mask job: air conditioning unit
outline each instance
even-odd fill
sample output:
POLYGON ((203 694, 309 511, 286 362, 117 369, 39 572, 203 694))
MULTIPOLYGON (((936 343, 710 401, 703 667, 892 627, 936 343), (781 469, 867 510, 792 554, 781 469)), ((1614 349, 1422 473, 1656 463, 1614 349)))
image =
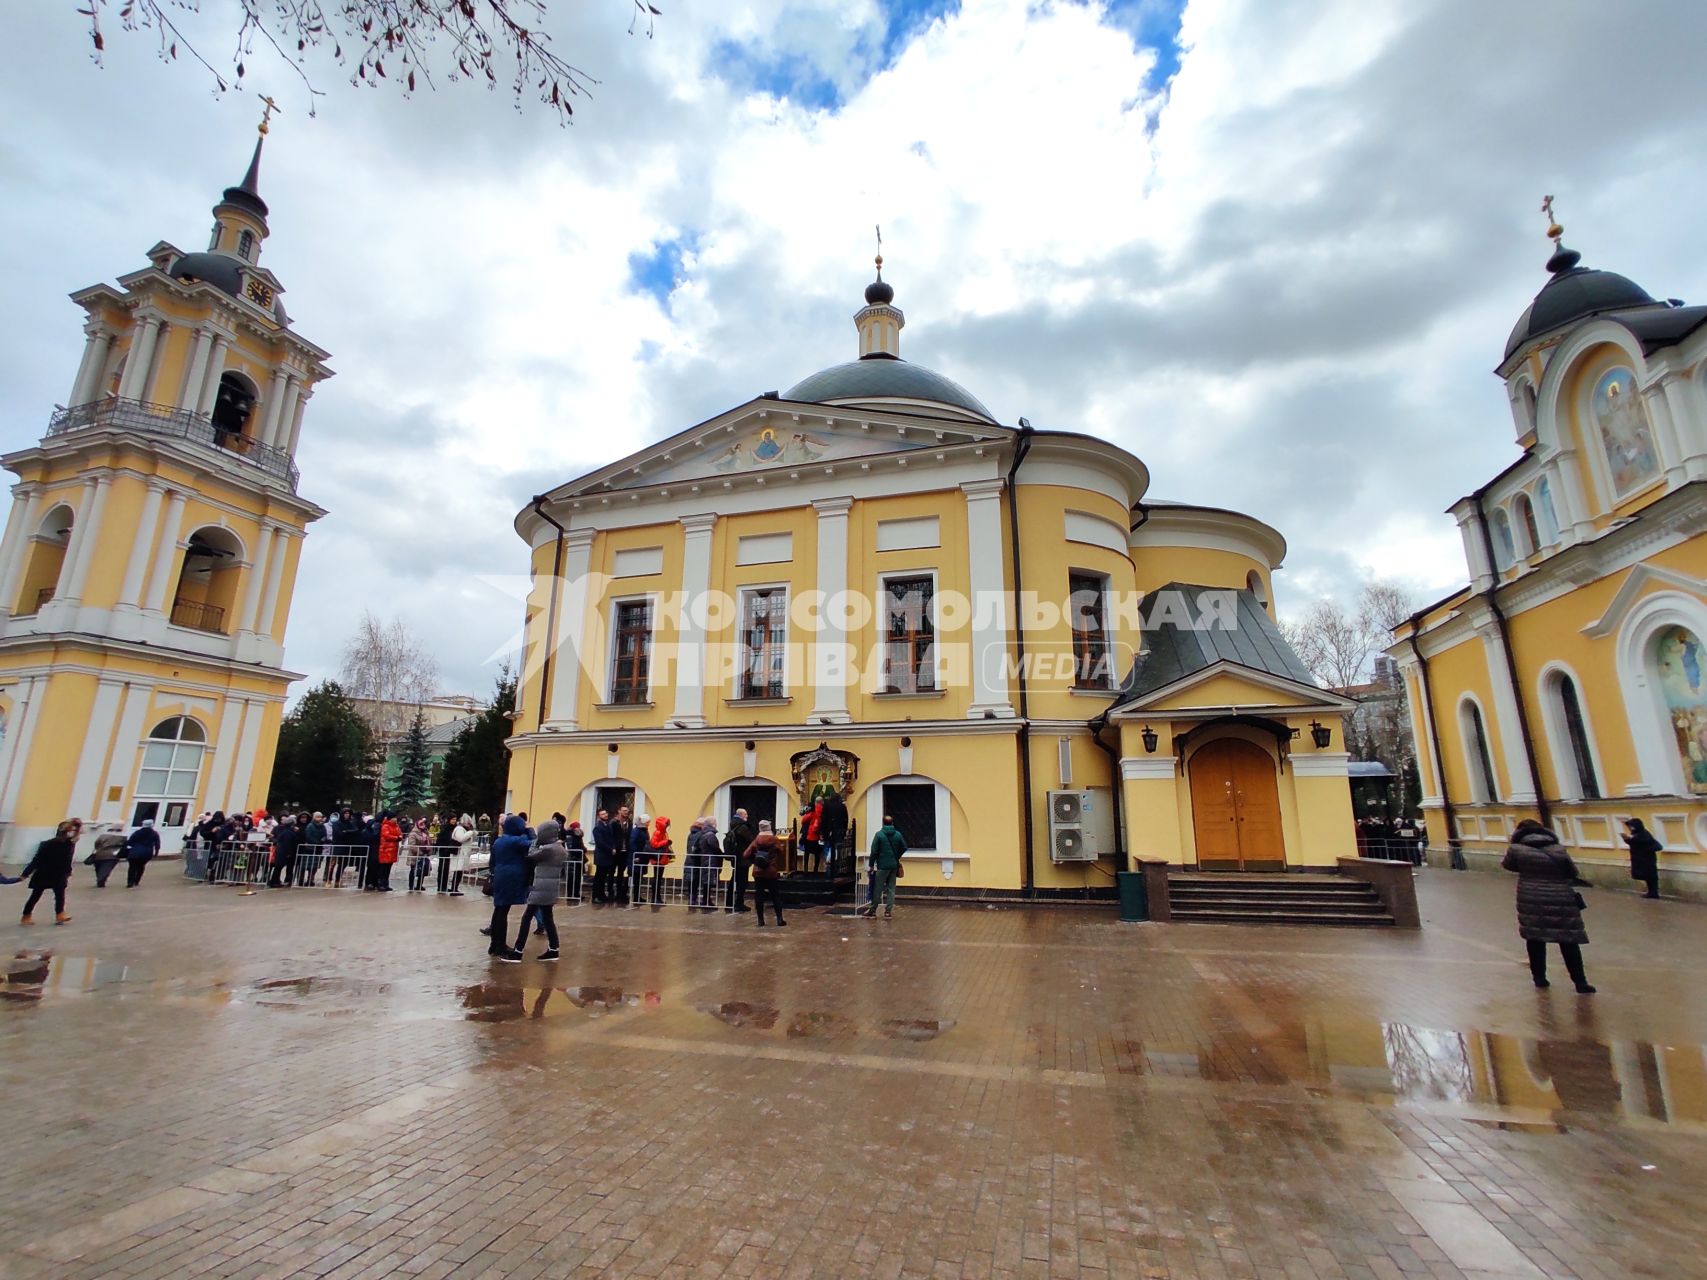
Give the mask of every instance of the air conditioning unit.
POLYGON ((1052 791, 1048 793, 1051 860, 1057 863, 1090 862, 1113 853, 1112 804, 1107 789, 1052 791))

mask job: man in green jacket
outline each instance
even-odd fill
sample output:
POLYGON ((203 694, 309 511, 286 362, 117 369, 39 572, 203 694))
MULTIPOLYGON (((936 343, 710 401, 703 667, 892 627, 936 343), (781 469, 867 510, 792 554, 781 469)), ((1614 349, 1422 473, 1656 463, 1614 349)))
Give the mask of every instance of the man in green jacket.
POLYGON ((875 917, 879 900, 883 905, 885 918, 892 918, 896 883, 907 846, 904 838, 893 824, 892 816, 885 814, 881 828, 872 838, 870 852, 874 892, 868 915, 875 917))

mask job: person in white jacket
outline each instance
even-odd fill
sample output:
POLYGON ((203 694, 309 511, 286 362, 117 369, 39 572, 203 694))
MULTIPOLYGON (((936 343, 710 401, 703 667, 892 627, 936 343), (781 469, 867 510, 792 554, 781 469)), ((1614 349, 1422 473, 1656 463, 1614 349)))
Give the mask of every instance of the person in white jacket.
POLYGON ((447 822, 444 827, 448 829, 448 846, 442 829, 440 839, 439 892, 451 896, 463 896, 459 886, 463 876, 469 868, 469 851, 477 832, 474 820, 465 813, 452 825, 447 822))

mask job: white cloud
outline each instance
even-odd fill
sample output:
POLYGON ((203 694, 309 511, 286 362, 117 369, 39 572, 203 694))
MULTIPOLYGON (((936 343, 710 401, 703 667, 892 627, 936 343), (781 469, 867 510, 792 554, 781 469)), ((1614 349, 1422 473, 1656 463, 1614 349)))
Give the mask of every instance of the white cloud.
MULTIPOLYGON (((1159 98, 1154 55, 1092 2, 973 0, 919 26, 883 65, 884 9, 874 0, 760 0, 668 8, 652 40, 628 35, 625 5, 597 0, 551 11, 560 46, 603 82, 563 131, 539 108, 460 86, 412 100, 348 88, 327 70, 317 119, 283 71, 250 61, 284 105, 262 168, 274 233, 265 250, 302 333, 333 351, 338 375, 311 404, 302 452, 303 491, 332 510, 309 537, 288 642, 291 665, 322 676, 363 606, 407 616, 439 649, 450 685, 483 692, 488 654, 516 627, 516 606, 479 579, 516 572, 524 555, 509 522, 530 493, 853 353, 852 313, 868 275, 872 223, 883 222, 889 275, 910 318, 904 352, 964 383, 1004 418, 1106 434, 1146 458, 1157 495, 1247 508, 1284 531, 1296 594, 1347 591, 1363 572, 1403 572, 1426 594, 1460 573, 1457 533, 1441 509, 1509 461, 1515 452, 1494 365, 1511 322, 1544 280, 1539 194, 1555 192, 1574 248, 1668 297, 1707 294, 1707 271, 1693 252, 1707 109, 1691 59, 1707 23, 1702 7, 1554 5, 1543 21, 1521 5, 1194 0, 1184 12, 1179 73, 1159 98), (665 305, 630 283, 630 256, 686 240, 679 283, 665 305), (732 47, 801 81, 799 101, 772 97, 735 74, 732 47)), ((0 142, 0 233, 13 248, 0 349, 0 443, 16 448, 39 435, 79 356, 71 289, 133 269, 157 237, 196 248, 218 190, 242 171, 254 116, 251 98, 213 95, 192 66, 159 64, 146 37, 111 34, 105 71, 86 63, 84 29, 70 6, 45 6, 11 16, 15 45, 37 55, 0 85, 0 110, 16 124, 0 142)))

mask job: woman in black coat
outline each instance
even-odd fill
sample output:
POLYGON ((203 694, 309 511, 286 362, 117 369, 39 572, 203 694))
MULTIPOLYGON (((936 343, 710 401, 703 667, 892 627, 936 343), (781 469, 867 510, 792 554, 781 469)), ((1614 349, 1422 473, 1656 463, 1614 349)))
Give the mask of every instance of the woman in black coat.
POLYGON ((1578 878, 1576 866, 1553 833, 1531 818, 1518 823, 1501 865, 1519 875, 1515 905, 1535 986, 1543 989, 1550 985, 1546 976, 1546 947, 1549 942, 1557 943, 1577 993, 1590 994, 1596 990, 1586 979, 1580 947, 1589 941, 1582 920, 1580 898, 1575 888, 1578 878))
POLYGON ((1662 851, 1662 844, 1646 829, 1642 819, 1632 818, 1626 821, 1627 833, 1622 837, 1629 850, 1631 878, 1645 882, 1647 886, 1646 898, 1659 899, 1657 855, 1662 851))
POLYGON ((33 909, 44 894, 51 891, 54 898, 56 916, 55 924, 63 925, 71 920, 65 909, 65 893, 73 868, 75 845, 81 831, 81 820, 69 819, 58 824, 55 836, 40 843, 22 874, 29 877, 31 892, 24 906, 20 921, 23 926, 33 924, 33 909))

